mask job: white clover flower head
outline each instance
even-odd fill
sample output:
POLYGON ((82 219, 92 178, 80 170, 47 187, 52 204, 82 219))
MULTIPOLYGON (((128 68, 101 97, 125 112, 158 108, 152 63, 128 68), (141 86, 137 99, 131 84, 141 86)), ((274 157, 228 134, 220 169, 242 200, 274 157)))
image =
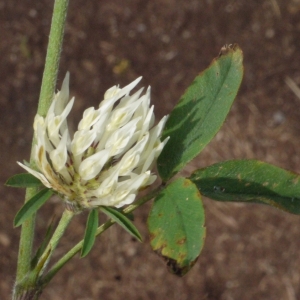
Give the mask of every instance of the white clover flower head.
POLYGON ((82 118, 78 125, 78 129, 72 139, 68 129, 67 118, 73 106, 74 98, 69 101, 69 74, 67 73, 62 85, 62 90, 55 94, 53 101, 45 118, 37 115, 34 122, 34 131, 37 142, 35 148, 35 161, 38 171, 18 162, 18 164, 41 181, 45 186, 54 190, 64 199, 70 208, 78 210, 100 206, 108 206, 121 207, 134 201, 139 190, 152 184, 156 179, 156 175, 152 174, 151 170, 168 139, 161 141, 160 137, 168 116, 163 117, 159 123, 153 127, 154 119, 153 106, 150 107, 150 86, 144 94, 142 88, 130 96, 131 90, 139 83, 141 77, 121 89, 115 86, 106 91, 103 102, 101 101, 98 109, 91 107, 85 110, 82 118))

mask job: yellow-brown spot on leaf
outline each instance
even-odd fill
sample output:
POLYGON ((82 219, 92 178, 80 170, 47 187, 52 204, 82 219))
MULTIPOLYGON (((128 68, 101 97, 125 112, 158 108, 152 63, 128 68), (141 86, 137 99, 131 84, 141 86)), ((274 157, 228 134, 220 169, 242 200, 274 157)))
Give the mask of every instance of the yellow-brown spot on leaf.
POLYGON ((151 232, 149 236, 151 242, 153 240, 156 238, 156 235, 152 233, 151 232))
POLYGON ((181 239, 176 242, 178 245, 182 245, 186 243, 186 238, 183 238, 181 239))
POLYGON ((186 187, 191 185, 191 182, 189 180, 185 180, 183 185, 186 187))

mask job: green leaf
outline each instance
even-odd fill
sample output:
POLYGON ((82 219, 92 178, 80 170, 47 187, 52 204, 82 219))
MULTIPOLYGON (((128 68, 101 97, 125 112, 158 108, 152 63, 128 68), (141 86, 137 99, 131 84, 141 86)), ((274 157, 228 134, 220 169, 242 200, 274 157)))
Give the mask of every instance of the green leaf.
POLYGON ((103 206, 102 207, 101 205, 100 210, 108 216, 122 227, 134 237, 141 242, 142 242, 142 238, 141 235, 138 230, 125 214, 122 213, 118 211, 118 210, 111 207, 103 206))
POLYGON ((9 178, 5 184, 8 186, 13 187, 27 188, 32 187, 38 187, 42 186, 42 185, 41 181, 29 173, 23 173, 21 174, 17 174, 9 178))
POLYGON ((242 62, 243 58, 241 49, 236 45, 229 47, 223 47, 218 58, 214 59, 210 66, 198 76, 184 94, 169 116, 162 135, 162 140, 169 136, 170 138, 159 157, 157 162, 159 174, 165 182, 186 165, 191 160, 202 151, 204 147, 208 144, 219 130, 225 120, 238 91, 243 75, 243 67, 242 62))
POLYGON ((46 232, 45 237, 37 251, 31 262, 31 267, 33 270, 36 266, 41 256, 44 252, 49 242, 54 231, 54 218, 52 218, 51 222, 48 227, 46 232))
POLYGON ((82 248, 81 253, 81 257, 84 257, 89 253, 93 246, 95 242, 97 227, 98 229, 98 210, 96 209, 94 209, 90 211, 87 222, 84 239, 82 248))
POLYGON ((200 194, 195 185, 190 180, 183 178, 179 178, 166 187, 156 198, 148 218, 148 226, 150 234, 151 245, 152 249, 165 259, 171 271, 177 275, 182 276, 190 270, 196 261, 203 247, 205 235, 205 229, 204 225, 205 219, 204 211, 200 194))
POLYGON ((28 218, 33 214, 50 198, 53 193, 52 189, 45 188, 39 192, 26 202, 18 212, 15 217, 14 220, 14 225, 15 227, 19 226, 28 218))
POLYGON ((197 186, 201 194, 218 201, 250 202, 267 204, 285 211, 296 214, 300 214, 300 175, 285 170, 270 164, 255 160, 231 160, 212 165, 206 168, 198 170, 192 174, 190 178, 197 186))

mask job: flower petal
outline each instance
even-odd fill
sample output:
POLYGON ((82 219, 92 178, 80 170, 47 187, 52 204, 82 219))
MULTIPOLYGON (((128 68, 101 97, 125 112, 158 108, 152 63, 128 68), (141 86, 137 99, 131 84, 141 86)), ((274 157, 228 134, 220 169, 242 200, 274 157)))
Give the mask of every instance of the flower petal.
POLYGON ((139 120, 139 118, 138 118, 131 121, 121 128, 112 133, 112 134, 108 139, 105 145, 105 149, 110 149, 111 155, 112 156, 114 156, 124 152, 130 144, 130 141, 132 144, 132 137, 134 134, 136 129, 136 125, 139 120))
POLYGON ((107 162, 109 157, 109 151, 107 150, 103 150, 87 158, 80 164, 79 169, 79 174, 83 180, 89 180, 95 177, 99 174, 103 167, 107 162))
POLYGON ((67 161, 68 156, 67 155, 67 143, 68 133, 69 132, 65 131, 63 136, 59 143, 57 148, 52 151, 51 151, 49 155, 53 165, 54 169, 58 172, 59 172, 64 168, 67 161))
POLYGON ((71 143, 71 150, 74 156, 80 155, 81 154, 87 149, 91 146, 96 137, 96 133, 95 130, 91 129, 93 130, 84 130, 76 131, 74 135, 73 139, 71 143))
POLYGON ((88 130, 97 122, 100 117, 100 113, 99 110, 95 110, 94 107, 89 107, 91 108, 86 109, 83 114, 83 117, 79 123, 78 128, 78 130, 88 130))
POLYGON ((49 188, 51 188, 51 184, 49 182, 43 174, 34 170, 19 162, 17 162, 19 165, 31 174, 40 180, 44 185, 45 186, 49 188))
MULTIPOLYGON (((74 103, 75 98, 72 98, 65 108, 61 115, 53 116, 54 115, 48 117, 47 124, 47 129, 49 137, 49 140, 56 146, 58 145, 60 138, 60 133, 59 135, 60 128, 63 123, 67 117, 71 110, 74 103)), ((67 128, 62 128, 62 130, 65 130, 67 128)))
POLYGON ((69 100, 69 82, 70 76, 69 72, 67 72, 64 79, 62 84, 61 91, 56 94, 55 109, 54 108, 55 115, 58 115, 62 113, 67 104, 69 100))
POLYGON ((123 176, 129 174, 140 162, 140 155, 144 149, 145 146, 149 138, 149 134, 146 134, 137 144, 125 153, 121 160, 118 164, 120 168, 120 176, 123 176))

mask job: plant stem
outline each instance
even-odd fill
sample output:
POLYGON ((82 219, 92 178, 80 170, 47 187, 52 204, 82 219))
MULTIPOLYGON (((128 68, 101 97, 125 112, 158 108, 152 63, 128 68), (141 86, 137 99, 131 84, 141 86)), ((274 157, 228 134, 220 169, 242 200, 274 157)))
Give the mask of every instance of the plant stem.
POLYGON ((44 286, 40 283, 39 279, 41 275, 45 269, 53 253, 56 248, 58 243, 66 229, 71 220, 74 215, 74 213, 68 210, 65 210, 55 231, 52 237, 43 253, 34 269, 28 272, 24 278, 20 281, 15 284, 13 300, 29 300, 38 299, 42 291, 44 286))
MULTIPOLYGON (((61 268, 77 253, 81 250, 83 244, 83 240, 77 244, 58 261, 41 280, 41 282, 43 286, 47 285, 50 281, 61 268)), ((129 206, 122 211, 125 213, 129 213, 133 211, 145 203, 158 195, 163 188, 164 187, 160 186, 159 187, 152 191, 147 195, 141 198, 135 203, 129 206)), ((98 227, 96 234, 96 236, 100 235, 101 234, 107 229, 115 223, 113 220, 108 220, 107 222, 98 227)))
MULTIPOLYGON (((56 0, 54 6, 53 14, 50 32, 49 41, 44 72, 42 82, 37 113, 43 116, 45 116, 51 103, 54 94, 60 56, 62 45, 64 29, 68 4, 69 0, 56 0)), ((24 222, 21 231, 16 280, 16 284, 22 280, 30 270, 30 264, 32 251, 32 247, 34 235, 35 214, 24 222)), ((25 202, 29 200, 33 195, 37 193, 37 189, 33 188, 28 188, 26 192, 25 202)), ((33 155, 33 149, 31 152, 31 157, 30 161, 34 164, 33 155)))
MULTIPOLYGON (((32 247, 34 237, 35 219, 35 214, 29 218, 22 224, 19 247, 17 267, 16 283, 21 281, 25 276, 29 272, 31 263, 32 247)), ((25 203, 39 191, 35 188, 26 188, 25 203)))
POLYGON ((38 274, 36 275, 39 275, 43 273, 43 271, 46 267, 57 245, 64 233, 66 229, 74 215, 74 212, 67 210, 65 210, 56 229, 45 250, 39 260, 36 270, 38 274))
POLYGON ((63 40, 65 23, 66 19, 69 0, 55 0, 52 19, 47 52, 40 94, 39 101, 38 109, 37 113, 42 116, 45 117, 50 106, 52 102, 55 91, 56 84, 59 67, 60 57, 62 49, 63 40))

